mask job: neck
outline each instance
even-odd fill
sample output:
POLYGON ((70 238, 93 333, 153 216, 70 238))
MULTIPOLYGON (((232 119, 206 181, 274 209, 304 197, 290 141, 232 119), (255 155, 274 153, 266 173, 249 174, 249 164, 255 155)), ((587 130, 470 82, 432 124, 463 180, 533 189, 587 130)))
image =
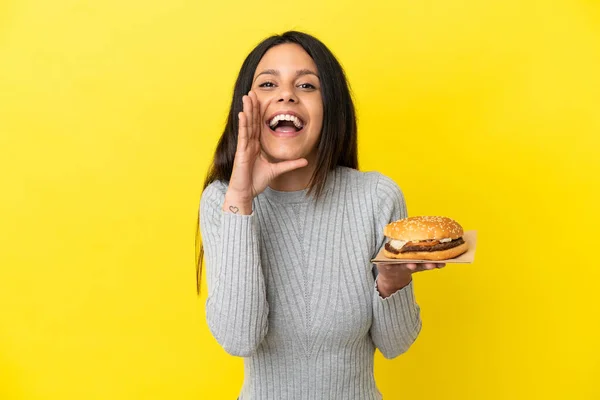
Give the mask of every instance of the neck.
POLYGON ((303 190, 307 188, 310 182, 310 180, 314 171, 314 164, 309 162, 308 166, 294 170, 281 175, 271 181, 269 185, 274 190, 287 192, 303 190))
MULTIPOLYGON (((307 156, 305 157, 308 162, 307 166, 290 171, 279 176, 272 180, 269 185, 272 189, 285 192, 296 191, 307 189, 314 172, 316 163, 316 152, 312 152, 307 156)), ((276 162, 282 160, 271 160, 271 162, 276 162)))

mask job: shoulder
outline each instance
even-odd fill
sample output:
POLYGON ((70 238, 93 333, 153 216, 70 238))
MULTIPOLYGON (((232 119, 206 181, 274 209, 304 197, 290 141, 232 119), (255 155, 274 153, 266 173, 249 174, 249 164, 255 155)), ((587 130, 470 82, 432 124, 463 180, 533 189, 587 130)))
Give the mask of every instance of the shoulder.
POLYGON ((336 176, 339 177, 338 182, 344 182, 351 187, 376 197, 402 196, 401 190, 397 183, 391 178, 378 171, 361 171, 345 167, 338 167, 336 170, 336 176))
POLYGON ((338 168, 336 171, 336 181, 345 183, 339 185, 339 191, 343 192, 346 207, 354 207, 363 215, 368 215, 373 222, 375 231, 378 235, 387 223, 403 218, 407 215, 405 198, 402 191, 397 183, 390 177, 378 171, 368 171, 364 172, 355 170, 348 168, 338 168))
POLYGON ((218 181, 214 181, 207 186, 204 190, 202 194, 203 196, 206 195, 210 195, 217 194, 219 193, 224 195, 226 193, 228 186, 228 182, 217 180, 218 181))
POLYGON ((212 181, 203 191, 201 197, 201 207, 208 207, 216 205, 220 208, 223 203, 228 186, 228 183, 223 181, 212 181))

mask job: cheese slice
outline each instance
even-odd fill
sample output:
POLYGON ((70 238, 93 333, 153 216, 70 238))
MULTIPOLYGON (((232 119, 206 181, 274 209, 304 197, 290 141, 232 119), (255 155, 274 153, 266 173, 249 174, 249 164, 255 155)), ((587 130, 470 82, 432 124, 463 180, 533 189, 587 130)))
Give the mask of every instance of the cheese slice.
POLYGON ((393 240, 393 239, 389 242, 392 247, 398 250, 402 248, 406 243, 408 243, 407 241, 397 240, 393 240))
MULTIPOLYGON (((409 241, 407 241, 391 239, 389 243, 392 247, 398 250, 399 250, 406 245, 409 241)), ((445 243, 450 242, 453 240, 450 238, 446 238, 438 240, 441 243, 445 243)))

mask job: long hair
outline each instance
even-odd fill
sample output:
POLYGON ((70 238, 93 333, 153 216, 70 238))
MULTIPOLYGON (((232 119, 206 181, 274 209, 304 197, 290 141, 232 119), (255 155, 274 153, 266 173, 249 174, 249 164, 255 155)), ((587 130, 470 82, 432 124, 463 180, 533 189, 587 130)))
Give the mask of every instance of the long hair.
MULTIPOLYGON (((238 113, 243 110, 242 97, 251 90, 253 78, 258 64, 266 52, 273 47, 282 44, 291 43, 300 45, 315 62, 320 79, 320 87, 323 106, 323 124, 317 147, 316 165, 308 187, 308 193, 314 194, 317 199, 322 193, 329 172, 340 165, 358 170, 357 141, 357 128, 355 110, 347 80, 343 68, 330 50, 320 41, 311 35, 296 31, 289 31, 282 34, 269 37, 257 45, 248 55, 242 65, 237 78, 225 128, 218 142, 213 161, 205 179, 203 190, 214 181, 222 181, 229 182, 232 172, 238 137, 238 113)), ((200 217, 198 212, 196 236, 196 266, 197 292, 200 293, 202 266, 204 251, 200 238, 200 217)))

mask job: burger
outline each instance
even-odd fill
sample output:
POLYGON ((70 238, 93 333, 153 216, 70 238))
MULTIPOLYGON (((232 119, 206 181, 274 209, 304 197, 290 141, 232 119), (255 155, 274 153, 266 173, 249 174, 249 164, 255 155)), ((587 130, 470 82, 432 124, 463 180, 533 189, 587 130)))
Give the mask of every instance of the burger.
POLYGON ((416 216, 398 220, 385 226, 384 235, 389 239, 384 248, 384 255, 389 258, 396 259, 431 260, 441 260, 454 258, 468 251, 468 244, 463 240, 464 229, 455 221, 447 217, 435 216, 416 216))

